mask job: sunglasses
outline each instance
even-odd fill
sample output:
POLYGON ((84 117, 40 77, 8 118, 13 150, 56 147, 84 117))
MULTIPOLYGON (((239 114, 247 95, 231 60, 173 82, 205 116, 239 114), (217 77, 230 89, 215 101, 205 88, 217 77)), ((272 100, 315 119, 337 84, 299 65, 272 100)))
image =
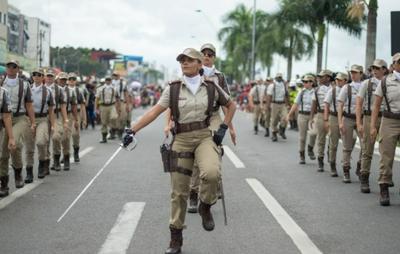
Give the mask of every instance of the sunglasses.
POLYGON ((19 67, 15 64, 9 64, 8 63, 7 68, 15 69, 19 67))
POLYGON ((310 80, 304 80, 301 82, 306 83, 312 83, 312 81, 310 80))
POLYGON ((31 74, 33 75, 31 76, 36 77, 42 77, 42 74, 40 73, 35 73, 37 72, 31 74))
POLYGON ((72 77, 67 79, 70 81, 74 81, 78 80, 74 77, 72 77))
POLYGON ((211 53, 203 53, 204 56, 209 57, 210 57, 210 58, 215 56, 215 54, 211 53))
POLYGON ((344 81, 344 79, 337 78, 334 80, 343 81, 344 81))
POLYGON ((53 78, 54 78, 54 75, 46 75, 46 77, 53 78))

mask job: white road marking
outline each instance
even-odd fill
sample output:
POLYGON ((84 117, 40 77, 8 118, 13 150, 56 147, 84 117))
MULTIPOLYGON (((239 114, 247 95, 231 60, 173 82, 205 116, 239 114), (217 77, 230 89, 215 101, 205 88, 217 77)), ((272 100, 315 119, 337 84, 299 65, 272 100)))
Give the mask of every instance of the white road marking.
POLYGON ((104 170, 110 163, 115 157, 122 149, 122 147, 119 147, 114 153, 106 162, 104 165, 93 178, 86 186, 77 197, 70 205, 57 221, 58 224, 65 216, 75 204, 87 190, 93 183, 95 180, 104 170))
POLYGON ((24 187, 13 192, 8 196, 0 200, 0 210, 4 208, 13 202, 17 199, 21 197, 37 187, 38 186, 43 183, 43 180, 38 180, 33 183, 29 184, 26 184, 24 187))
POLYGON ((128 248, 144 209, 145 203, 143 202, 131 202, 125 204, 117 220, 112 229, 108 235, 98 254, 125 254, 128 248))
POLYGON ((224 151, 225 153, 235 166, 237 168, 245 168, 245 166, 244 164, 236 155, 228 146, 223 146, 224 151))
POLYGON ((297 224, 278 202, 258 180, 253 178, 245 179, 249 185, 258 196, 264 204, 284 230, 290 237, 299 250, 303 254, 322 254, 318 247, 314 244, 308 236, 297 224))

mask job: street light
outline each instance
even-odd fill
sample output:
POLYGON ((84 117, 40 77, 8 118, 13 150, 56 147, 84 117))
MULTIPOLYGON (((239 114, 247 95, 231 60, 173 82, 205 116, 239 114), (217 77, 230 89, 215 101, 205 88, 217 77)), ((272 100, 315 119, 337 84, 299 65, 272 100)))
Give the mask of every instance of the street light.
POLYGON ((252 80, 254 80, 255 74, 255 43, 256 25, 256 0, 254 0, 253 13, 253 20, 252 37, 252 44, 251 61, 251 74, 250 76, 252 80))

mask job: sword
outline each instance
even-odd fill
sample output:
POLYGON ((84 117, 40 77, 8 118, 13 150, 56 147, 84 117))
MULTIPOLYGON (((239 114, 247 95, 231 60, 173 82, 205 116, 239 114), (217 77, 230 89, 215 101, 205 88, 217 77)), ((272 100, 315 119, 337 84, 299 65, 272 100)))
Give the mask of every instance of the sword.
MULTIPOLYGON (((226 227, 228 225, 227 218, 226 206, 225 199, 224 189, 223 186, 222 177, 221 175, 220 187, 221 193, 222 209, 223 207, 224 223, 226 227)), ((221 160, 222 162, 222 157, 224 154, 223 146, 222 145, 220 146, 221 150, 221 160)))

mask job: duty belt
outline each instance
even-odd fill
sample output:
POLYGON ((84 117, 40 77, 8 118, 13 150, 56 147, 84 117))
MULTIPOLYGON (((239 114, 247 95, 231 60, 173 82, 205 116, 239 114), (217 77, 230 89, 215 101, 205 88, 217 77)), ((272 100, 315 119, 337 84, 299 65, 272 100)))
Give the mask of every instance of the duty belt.
POLYGON ((336 112, 330 112, 329 114, 336 117, 338 116, 338 113, 336 112))
POLYGON ((306 115, 310 115, 311 112, 309 111, 299 111, 299 114, 306 115))
POLYGON ((396 119, 400 120, 400 113, 395 113, 387 111, 384 111, 383 114, 384 117, 387 118, 392 119, 396 119))
POLYGON ((324 109, 320 109, 316 111, 319 113, 324 113, 324 109))
POLYGON ((181 124, 178 123, 175 129, 176 134, 187 132, 189 132, 206 128, 210 125, 209 124, 207 120, 203 120, 205 121, 193 122, 189 123, 181 124))
POLYGON ((254 101, 253 104, 255 105, 259 105, 261 103, 258 101, 254 101))
POLYGON ((115 104, 116 103, 105 103, 101 104, 101 106, 111 106, 115 104))
MULTIPOLYGON (((363 114, 367 116, 371 116, 372 112, 368 110, 364 110, 363 114)), ((382 117, 382 113, 381 110, 378 114, 378 117, 382 117)))
POLYGON ((286 102, 284 101, 272 101, 272 103, 279 104, 283 104, 286 102))
POLYGON ((13 117, 17 117, 22 116, 27 114, 24 112, 19 112, 17 113, 13 113, 13 117))
POLYGON ((35 113, 35 116, 36 118, 47 117, 48 114, 46 113, 35 113))
POLYGON ((343 112, 343 116, 347 118, 354 119, 356 119, 356 115, 354 114, 349 113, 345 112, 343 112))

